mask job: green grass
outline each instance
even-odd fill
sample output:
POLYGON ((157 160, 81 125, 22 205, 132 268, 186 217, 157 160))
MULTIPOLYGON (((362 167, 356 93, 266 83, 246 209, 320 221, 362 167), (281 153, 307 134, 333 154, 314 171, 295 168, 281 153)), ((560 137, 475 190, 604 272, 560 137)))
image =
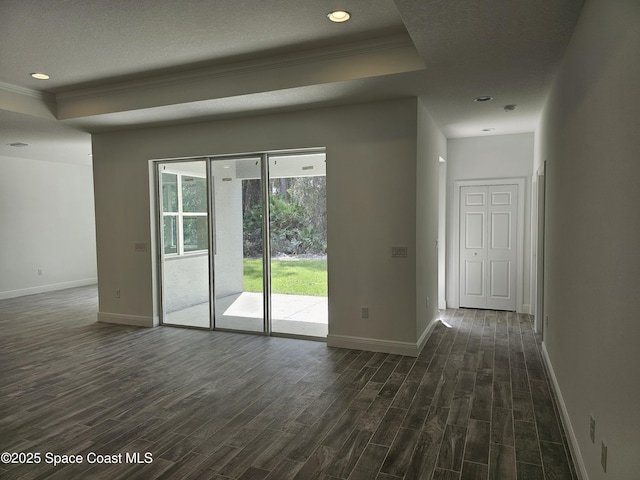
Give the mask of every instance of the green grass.
MULTIPOLYGON (((298 295, 327 296, 327 260, 274 260, 271 267, 272 293, 298 295)), ((244 292, 262 292, 262 259, 244 259, 244 292)))

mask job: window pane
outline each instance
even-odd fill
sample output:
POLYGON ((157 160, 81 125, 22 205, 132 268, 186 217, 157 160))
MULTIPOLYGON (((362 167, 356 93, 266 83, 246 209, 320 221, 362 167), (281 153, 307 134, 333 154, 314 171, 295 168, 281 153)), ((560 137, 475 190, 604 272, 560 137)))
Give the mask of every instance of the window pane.
POLYGON ((207 223, 207 216, 184 216, 183 220, 184 238, 184 252, 190 252, 200 250, 204 250, 208 248, 207 223))
POLYGON ((165 215, 163 218, 163 222, 164 234, 163 238, 164 244, 164 254, 175 254, 178 252, 177 247, 177 217, 173 216, 169 216, 165 215))
POLYGON ((162 173, 162 190, 163 212, 178 212, 177 179, 177 175, 174 174, 162 173))
POLYGON ((207 207, 206 184, 205 178, 186 176, 182 176, 182 194, 183 212, 197 212, 202 213, 207 212, 207 207))

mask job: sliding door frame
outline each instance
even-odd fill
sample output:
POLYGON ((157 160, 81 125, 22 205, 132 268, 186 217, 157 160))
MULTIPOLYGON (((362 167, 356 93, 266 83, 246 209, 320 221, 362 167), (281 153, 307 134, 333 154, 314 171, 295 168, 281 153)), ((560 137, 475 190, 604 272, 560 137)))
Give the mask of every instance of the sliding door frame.
POLYGON ((270 220, 269 163, 269 154, 264 152, 261 156, 261 172, 263 211, 263 283, 264 333, 271 336, 272 325, 271 310, 271 271, 270 220))
POLYGON ((159 313, 159 325, 164 326, 173 326, 203 330, 214 330, 215 306, 213 301, 214 283, 212 276, 213 254, 213 238, 211 226, 213 217, 212 203, 213 193, 212 189, 210 161, 208 157, 193 157, 192 158, 166 159, 154 161, 154 180, 156 192, 156 220, 157 224, 156 233, 158 276, 158 298, 160 306, 159 313), (160 169, 162 165, 198 162, 205 161, 206 174, 207 216, 208 254, 209 260, 208 264, 209 290, 209 327, 203 327, 165 323, 165 303, 166 297, 164 279, 165 268, 164 249, 164 236, 163 232, 164 224, 162 190, 161 180, 162 176, 160 169))
POLYGON ((271 265, 270 217, 269 164, 270 157, 294 156, 308 154, 321 153, 326 155, 326 147, 314 147, 290 150, 276 150, 264 152, 255 152, 183 158, 173 158, 153 160, 154 166, 156 194, 156 218, 158 223, 156 228, 158 273, 159 281, 160 325, 164 325, 207 330, 227 331, 238 333, 248 333, 256 335, 278 336, 319 340, 319 338, 296 335, 276 333, 272 332, 271 265), (263 332, 222 328, 216 327, 215 284, 216 223, 214 180, 212 174, 212 163, 218 161, 246 159, 249 158, 260 158, 261 166, 261 188, 263 208, 262 238, 263 246, 263 332), (160 166, 164 164, 193 162, 206 160, 208 221, 209 275, 209 303, 210 309, 209 327, 202 327, 168 324, 164 322, 165 310, 164 260, 162 194, 160 166))

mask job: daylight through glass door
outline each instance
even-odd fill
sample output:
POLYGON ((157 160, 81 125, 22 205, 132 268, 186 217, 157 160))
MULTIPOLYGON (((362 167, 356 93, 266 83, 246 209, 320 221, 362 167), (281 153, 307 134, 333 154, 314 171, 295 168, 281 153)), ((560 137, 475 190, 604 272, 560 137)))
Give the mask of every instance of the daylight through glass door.
POLYGON ((205 328, 211 328, 209 267, 210 263, 209 238, 209 218, 207 176, 207 160, 170 162, 158 164, 161 262, 161 283, 162 313, 161 320, 163 324, 205 328))
POLYGON ((326 167, 324 151, 316 151, 217 157, 204 160, 166 161, 158 163, 158 207, 161 256, 161 324, 237 331, 326 338, 328 331, 327 237, 326 204, 326 167))
POLYGON ((275 333, 326 338, 328 331, 327 252, 326 178, 325 153, 269 156, 270 235, 271 279, 271 331, 275 333))
POLYGON ((214 196, 214 256, 215 328, 253 332, 264 332, 266 328, 264 311, 263 212, 262 157, 228 158, 213 159, 211 165, 214 196))

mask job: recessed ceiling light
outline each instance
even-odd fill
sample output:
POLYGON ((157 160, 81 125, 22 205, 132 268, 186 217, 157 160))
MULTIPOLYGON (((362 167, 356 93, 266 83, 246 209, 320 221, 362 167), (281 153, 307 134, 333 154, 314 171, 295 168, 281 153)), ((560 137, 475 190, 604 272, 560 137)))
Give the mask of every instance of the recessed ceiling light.
POLYGON ((350 18, 350 13, 344 10, 336 10, 326 14, 329 19, 329 20, 335 23, 340 23, 348 21, 350 18))
POLYGON ((507 112, 513 111, 515 110, 517 105, 515 104, 504 105, 504 111, 507 112))
POLYGON ((476 102, 485 102, 493 100, 493 97, 489 96, 479 96, 472 99, 476 102))
POLYGON ((50 77, 48 74, 41 72, 34 72, 36 73, 32 73, 29 75, 35 79, 44 80, 46 80, 50 79, 50 77))
POLYGON ((25 147, 30 145, 22 142, 13 142, 13 143, 6 144, 13 147, 25 147))
POLYGON ((494 128, 485 128, 481 130, 484 132, 494 131, 496 129, 494 128))

